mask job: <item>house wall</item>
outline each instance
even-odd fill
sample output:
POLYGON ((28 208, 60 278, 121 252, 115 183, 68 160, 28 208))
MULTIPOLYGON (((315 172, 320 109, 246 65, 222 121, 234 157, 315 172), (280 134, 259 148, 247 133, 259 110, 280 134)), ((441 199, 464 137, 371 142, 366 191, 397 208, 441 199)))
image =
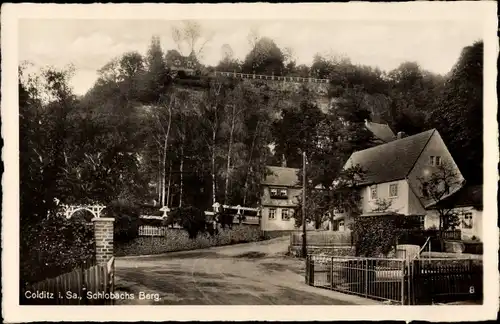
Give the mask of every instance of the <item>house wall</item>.
POLYGON ((411 215, 426 215, 427 212, 417 196, 414 191, 410 186, 410 185, 407 180, 408 192, 408 214, 411 215))
POLYGON ((261 200, 261 229, 265 231, 272 231, 295 230, 295 220, 292 216, 289 220, 282 220, 282 211, 284 208, 291 209, 295 208, 298 204, 298 196, 302 195, 302 190, 299 188, 286 188, 288 191, 288 195, 287 199, 272 199, 270 196, 270 188, 281 188, 274 186, 265 186, 263 189, 263 194, 261 200), (269 212, 270 208, 276 208, 276 215, 275 219, 269 219, 269 212))
MULTIPOLYGON (((470 240, 474 236, 480 240, 482 240, 482 233, 483 229, 482 222, 482 211, 476 209, 472 207, 460 207, 453 210, 460 216, 460 224, 457 229, 461 229, 461 235, 463 240, 470 240), (465 227, 462 221, 465 213, 472 213, 472 229, 465 228, 465 227)), ((427 213, 425 218, 424 225, 425 229, 434 228, 439 229, 439 216, 438 211, 432 210, 427 213)))
MULTIPOLYGON (((408 214, 408 210, 409 192, 408 184, 406 180, 400 180, 398 181, 388 182, 384 183, 376 184, 377 188, 377 198, 381 200, 390 201, 391 203, 390 207, 387 210, 403 214, 408 214), (389 190, 391 184, 398 184, 398 197, 390 197, 389 190)), ((362 189, 361 194, 362 212, 367 213, 371 212, 377 208, 376 200, 370 197, 370 186, 367 186, 362 189)))
MULTIPOLYGON (((422 152, 408 176, 409 184, 425 206, 433 201, 423 199, 422 194, 420 178, 424 178, 433 173, 436 169, 436 167, 430 165, 430 156, 441 156, 441 163, 448 163, 454 167, 459 175, 459 182, 464 179, 445 144, 438 132, 435 130, 428 143, 422 152)), ((451 188, 452 193, 457 188, 451 188)))

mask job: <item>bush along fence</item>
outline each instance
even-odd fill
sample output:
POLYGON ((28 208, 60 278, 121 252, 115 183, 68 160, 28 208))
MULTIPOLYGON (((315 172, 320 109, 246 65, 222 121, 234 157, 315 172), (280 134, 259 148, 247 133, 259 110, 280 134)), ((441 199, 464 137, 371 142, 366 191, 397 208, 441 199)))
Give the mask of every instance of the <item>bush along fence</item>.
POLYGON ((312 286, 329 289, 401 305, 420 305, 465 300, 482 301, 483 295, 483 288, 482 284, 483 274, 482 260, 448 259, 417 259, 409 261, 402 259, 372 258, 358 257, 331 257, 312 255, 308 255, 306 259, 306 283, 312 286))
POLYGON ((21 288, 20 295, 20 304, 29 305, 108 305, 114 303, 114 284, 115 262, 113 248, 113 218, 94 218, 95 253, 95 257, 69 272, 53 278, 48 278, 41 281, 21 288))

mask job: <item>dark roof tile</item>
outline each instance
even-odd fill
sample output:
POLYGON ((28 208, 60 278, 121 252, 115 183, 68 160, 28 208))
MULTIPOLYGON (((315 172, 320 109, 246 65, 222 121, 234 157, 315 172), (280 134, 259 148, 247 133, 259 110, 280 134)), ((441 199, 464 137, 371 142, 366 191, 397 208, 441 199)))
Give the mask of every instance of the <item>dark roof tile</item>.
POLYGON ((265 185, 286 186, 290 187, 295 186, 301 186, 298 178, 297 173, 299 169, 293 168, 270 166, 266 166, 271 173, 264 179, 265 180, 261 183, 265 185))

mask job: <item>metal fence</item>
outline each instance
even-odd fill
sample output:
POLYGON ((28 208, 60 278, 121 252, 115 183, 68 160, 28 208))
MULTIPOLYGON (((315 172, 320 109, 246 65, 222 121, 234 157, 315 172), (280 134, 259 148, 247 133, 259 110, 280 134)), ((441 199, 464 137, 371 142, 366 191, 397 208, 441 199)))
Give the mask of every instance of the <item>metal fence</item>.
POLYGON ((351 257, 321 257, 310 255, 307 258, 306 281, 309 285, 326 288, 345 293, 354 294, 379 300, 388 301, 400 304, 404 304, 405 296, 405 288, 406 264, 404 259, 361 258, 351 257))
POLYGON ((167 232, 168 228, 169 227, 164 226, 160 226, 142 225, 143 226, 139 226, 138 233, 139 236, 165 236, 167 232))
MULTIPOLYGON (((308 246, 330 247, 331 246, 348 246, 352 245, 352 239, 351 232, 347 231, 343 232, 339 231, 325 231, 311 232, 309 230, 306 234, 306 241, 308 246)), ((302 232, 292 232, 290 235, 290 246, 298 246, 302 245, 302 232)))
POLYGON ((352 257, 336 257, 316 255, 308 255, 306 259, 306 284, 313 286, 390 302, 403 305, 424 305, 439 302, 451 302, 463 300, 476 301, 482 301, 483 295, 483 271, 482 260, 444 258, 440 259, 399 259, 352 257))

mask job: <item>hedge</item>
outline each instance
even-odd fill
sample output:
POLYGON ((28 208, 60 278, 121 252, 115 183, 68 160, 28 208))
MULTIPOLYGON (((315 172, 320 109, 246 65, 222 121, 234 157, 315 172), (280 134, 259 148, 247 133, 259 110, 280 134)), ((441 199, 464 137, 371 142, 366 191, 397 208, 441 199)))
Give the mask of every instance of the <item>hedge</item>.
POLYGON ((262 240, 265 238, 259 226, 249 225, 235 225, 231 228, 220 229, 218 233, 214 235, 206 232, 198 234, 196 238, 190 238, 186 230, 182 229, 177 229, 167 228, 165 236, 159 237, 142 236, 128 242, 117 242, 114 249, 116 256, 134 255, 155 254, 178 251, 191 250, 219 246, 241 243, 254 242, 262 240))
POLYGON ((82 266, 84 262, 89 263, 93 263, 95 256, 94 232, 92 224, 76 219, 67 219, 63 217, 51 217, 31 226, 25 224, 21 226, 20 277, 21 285, 41 281, 48 278, 52 278, 71 271, 77 267, 82 266))

